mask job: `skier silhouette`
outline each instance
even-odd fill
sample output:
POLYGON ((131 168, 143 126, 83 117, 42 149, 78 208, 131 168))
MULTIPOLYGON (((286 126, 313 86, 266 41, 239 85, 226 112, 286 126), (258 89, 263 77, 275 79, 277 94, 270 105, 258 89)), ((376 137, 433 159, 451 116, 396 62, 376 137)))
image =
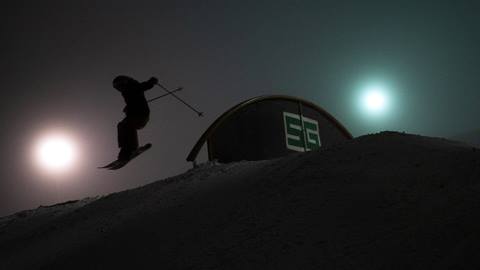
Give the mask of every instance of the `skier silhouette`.
POLYGON ((124 119, 118 123, 117 127, 118 133, 118 145, 120 149, 118 156, 118 160, 129 160, 132 155, 139 146, 138 139, 137 130, 141 129, 146 126, 149 120, 150 110, 144 92, 154 87, 154 85, 158 83, 158 78, 152 77, 147 81, 141 83, 130 77, 123 75, 119 75, 113 81, 113 87, 119 91, 120 91, 125 101, 126 105, 123 111, 126 115, 124 119))

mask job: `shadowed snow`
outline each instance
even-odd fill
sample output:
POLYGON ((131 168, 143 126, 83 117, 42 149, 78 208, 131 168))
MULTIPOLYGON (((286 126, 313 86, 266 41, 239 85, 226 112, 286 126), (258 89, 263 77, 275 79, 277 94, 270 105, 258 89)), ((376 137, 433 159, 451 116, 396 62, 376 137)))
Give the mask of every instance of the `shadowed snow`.
POLYGON ((224 164, 207 163, 186 173, 141 187, 97 198, 93 198, 25 211, 0 219, 0 269, 167 269, 480 269, 477 253, 480 248, 480 150, 459 142, 392 132, 384 132, 379 134, 363 136, 341 145, 273 160, 224 164))

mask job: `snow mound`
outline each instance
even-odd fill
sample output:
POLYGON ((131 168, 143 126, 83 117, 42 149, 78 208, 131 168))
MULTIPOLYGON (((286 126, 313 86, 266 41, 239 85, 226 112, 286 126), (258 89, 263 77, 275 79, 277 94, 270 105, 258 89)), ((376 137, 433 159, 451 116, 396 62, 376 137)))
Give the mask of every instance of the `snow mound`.
POLYGON ((477 130, 470 130, 472 131, 462 133, 452 137, 452 139, 464 142, 476 147, 480 147, 480 129, 475 129, 477 130))
POLYGON ((208 163, 177 176, 134 189, 95 198, 20 213, 0 220, 0 269, 150 269, 154 268, 169 269, 468 269, 480 269, 477 253, 480 248, 480 150, 461 143, 447 140, 393 132, 384 132, 378 134, 363 136, 346 143, 312 152, 297 154, 274 160, 225 164, 208 163))

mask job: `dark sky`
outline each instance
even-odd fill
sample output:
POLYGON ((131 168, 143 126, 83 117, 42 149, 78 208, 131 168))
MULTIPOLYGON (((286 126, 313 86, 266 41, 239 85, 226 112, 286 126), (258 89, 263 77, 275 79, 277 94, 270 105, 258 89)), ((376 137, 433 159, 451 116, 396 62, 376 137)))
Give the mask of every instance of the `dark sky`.
MULTIPOLYGON (((436 136, 449 136, 478 128, 480 71, 480 4, 474 1, 151 1, 10 1, 2 6, 0 20, 2 39, 0 68, 2 79, 1 120, 3 131, 1 136, 2 158, 0 181, 0 216, 24 209, 61 201, 114 192, 144 184, 183 172, 192 166, 185 161, 186 155, 205 129, 224 111, 247 98, 267 94, 287 94, 311 100, 327 110, 348 128, 354 136, 382 130, 393 130, 436 136), (97 170, 96 166, 109 162, 117 155, 116 124, 122 117, 123 99, 111 85, 112 78, 124 73, 143 81, 154 75, 169 87, 186 87, 179 95, 205 112, 205 118, 199 118, 180 103, 169 97, 151 104, 151 122, 140 134, 140 141, 153 143, 153 148, 127 167, 117 172, 97 170), (55 177, 39 172, 32 164, 32 145, 42 132, 56 129, 65 130, 77 137, 81 150, 81 161, 71 173, 55 177), (392 93, 394 109, 382 119, 365 119, 355 107, 359 86, 366 82, 378 80, 386 83, 392 93)), ((153 89, 146 95, 153 97, 162 93, 160 89, 153 89)))

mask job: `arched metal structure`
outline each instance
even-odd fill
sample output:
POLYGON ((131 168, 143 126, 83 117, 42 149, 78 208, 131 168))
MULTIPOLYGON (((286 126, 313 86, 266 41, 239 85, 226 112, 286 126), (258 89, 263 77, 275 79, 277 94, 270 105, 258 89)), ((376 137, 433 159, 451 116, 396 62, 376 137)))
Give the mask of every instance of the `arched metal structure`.
POLYGON ((274 158, 296 151, 307 151, 325 145, 330 145, 353 138, 349 131, 325 110, 313 103, 296 97, 281 95, 270 95, 252 98, 240 103, 228 110, 215 120, 201 136, 188 155, 187 161, 194 162, 203 145, 207 142, 209 160, 218 160, 222 162, 227 162, 243 160, 256 160, 274 158))

